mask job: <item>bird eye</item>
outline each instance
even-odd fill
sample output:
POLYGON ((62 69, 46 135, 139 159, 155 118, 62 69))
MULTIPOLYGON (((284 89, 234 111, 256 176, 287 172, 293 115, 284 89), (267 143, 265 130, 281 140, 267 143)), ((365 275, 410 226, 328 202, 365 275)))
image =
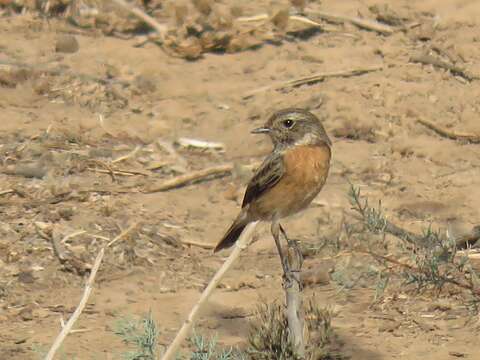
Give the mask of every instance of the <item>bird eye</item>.
POLYGON ((285 128, 292 128, 292 127, 294 124, 293 120, 289 119, 288 119, 284 121, 283 120, 283 124, 285 128))

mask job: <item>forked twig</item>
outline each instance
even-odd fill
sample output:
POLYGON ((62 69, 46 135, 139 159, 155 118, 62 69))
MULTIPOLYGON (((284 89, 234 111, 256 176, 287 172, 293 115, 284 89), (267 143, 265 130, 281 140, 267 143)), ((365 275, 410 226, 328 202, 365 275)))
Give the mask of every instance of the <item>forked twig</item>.
POLYGON ((203 306, 207 301, 213 291, 217 286, 225 274, 230 268, 239 256, 242 250, 247 247, 251 239, 254 230, 258 222, 252 222, 246 227, 237 241, 235 247, 227 259, 222 266, 217 272, 203 292, 199 300, 194 306, 173 341, 167 349, 161 360, 170 360, 175 358, 181 344, 187 336, 192 327, 194 322, 203 306))
POLYGON ((85 286, 83 294, 77 307, 70 318, 56 338, 45 358, 45 360, 52 360, 66 337, 71 331, 74 324, 78 319, 85 307, 92 291, 95 278, 104 256, 105 249, 109 247, 132 231, 138 224, 133 224, 117 236, 105 246, 101 249, 96 258, 90 274, 85 286))
POLYGON ((45 360, 52 360, 54 357, 56 352, 59 348, 77 320, 81 314, 86 305, 93 288, 93 284, 98 270, 100 266, 102 260, 104 256, 105 248, 102 248, 96 258, 89 277, 85 286, 83 295, 76 309, 55 340, 48 353, 45 358, 45 360))
POLYGON ((480 144, 480 135, 464 133, 457 133, 457 132, 441 128, 435 124, 427 120, 422 119, 418 119, 417 122, 432 130, 441 136, 453 140, 462 141, 474 144, 480 144))

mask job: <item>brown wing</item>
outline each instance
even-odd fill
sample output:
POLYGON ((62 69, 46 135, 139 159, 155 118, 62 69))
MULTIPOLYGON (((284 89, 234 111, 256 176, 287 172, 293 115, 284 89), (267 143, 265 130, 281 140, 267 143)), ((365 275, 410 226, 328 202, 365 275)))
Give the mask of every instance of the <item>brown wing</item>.
POLYGON ((284 166, 282 156, 282 154, 276 153, 271 153, 264 161, 251 180, 246 190, 242 204, 242 208, 246 206, 254 200, 259 197, 267 190, 274 186, 282 177, 284 173, 284 166))

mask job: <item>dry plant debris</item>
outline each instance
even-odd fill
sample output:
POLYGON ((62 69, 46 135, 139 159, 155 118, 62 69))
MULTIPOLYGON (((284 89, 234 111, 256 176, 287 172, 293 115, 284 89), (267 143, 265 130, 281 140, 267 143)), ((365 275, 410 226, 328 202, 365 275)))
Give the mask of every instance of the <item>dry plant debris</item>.
POLYGON ((290 36, 302 36, 312 29, 316 31, 336 31, 323 22, 337 24, 351 23, 360 28, 377 32, 388 36, 396 31, 394 27, 374 20, 357 17, 352 17, 305 8, 305 4, 292 3, 293 7, 272 8, 269 13, 243 17, 241 7, 227 7, 210 0, 193 0, 189 3, 174 4, 168 12, 160 2, 154 2, 115 0, 101 2, 97 0, 44 0, 35 2, 11 0, 2 5, 15 12, 26 11, 37 11, 50 15, 63 15, 73 24, 83 29, 99 29, 106 34, 124 37, 145 32, 145 26, 155 31, 148 35, 148 40, 158 43, 168 54, 194 61, 207 52, 237 52, 258 47, 268 42, 279 43, 290 36), (320 23, 304 15, 304 14, 320 20, 320 23), (153 14, 162 14, 161 19, 156 18, 153 14), (173 24, 169 17, 174 19, 173 24))

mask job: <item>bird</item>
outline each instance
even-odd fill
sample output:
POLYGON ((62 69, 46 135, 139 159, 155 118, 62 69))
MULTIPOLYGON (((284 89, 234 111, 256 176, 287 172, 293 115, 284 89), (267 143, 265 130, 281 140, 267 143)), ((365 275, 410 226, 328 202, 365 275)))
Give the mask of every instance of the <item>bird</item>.
POLYGON ((271 222, 271 232, 278 250, 284 271, 286 271, 288 265, 285 257, 282 252, 280 240, 280 232, 289 241, 285 231, 281 224, 280 220, 306 209, 325 184, 329 171, 332 152, 332 144, 321 122, 314 114, 307 110, 299 108, 287 108, 275 112, 270 116, 263 126, 252 130, 252 134, 265 134, 269 136, 273 144, 273 149, 256 171, 248 184, 244 196, 240 212, 214 249, 214 253, 233 246, 246 226, 251 222, 260 221, 271 222))

